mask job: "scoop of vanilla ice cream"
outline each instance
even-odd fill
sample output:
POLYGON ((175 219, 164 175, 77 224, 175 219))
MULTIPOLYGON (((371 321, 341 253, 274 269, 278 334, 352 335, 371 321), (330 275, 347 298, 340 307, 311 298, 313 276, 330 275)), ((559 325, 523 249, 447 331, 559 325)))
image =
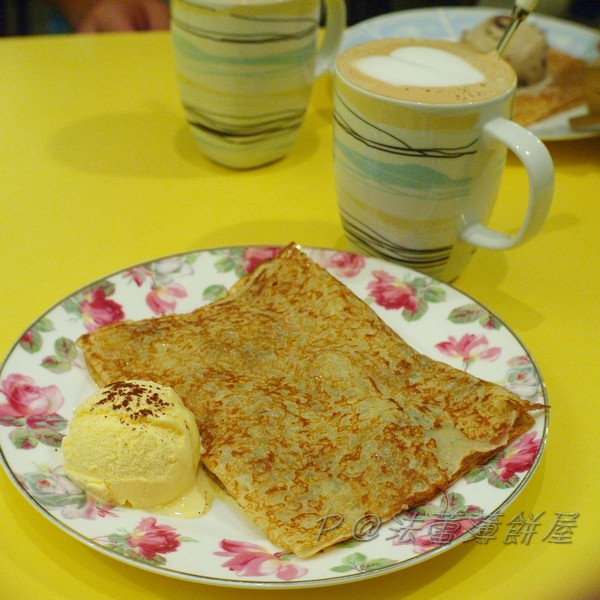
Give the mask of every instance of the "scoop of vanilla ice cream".
POLYGON ((194 418, 173 389, 152 382, 133 380, 113 383, 97 391, 76 409, 62 444, 65 471, 69 477, 95 497, 109 504, 137 507, 150 507, 165 504, 177 498, 194 483, 202 449, 199 432, 194 418))
MULTIPOLYGON (((519 86, 527 86, 541 81, 546 77, 548 57, 548 45, 543 31, 530 22, 522 22, 509 42, 502 56, 513 68, 516 72, 519 86)), ((505 31, 510 23, 510 17, 504 16, 499 16, 485 21, 474 28, 463 33, 461 41, 482 52, 489 52, 496 49, 505 31)))

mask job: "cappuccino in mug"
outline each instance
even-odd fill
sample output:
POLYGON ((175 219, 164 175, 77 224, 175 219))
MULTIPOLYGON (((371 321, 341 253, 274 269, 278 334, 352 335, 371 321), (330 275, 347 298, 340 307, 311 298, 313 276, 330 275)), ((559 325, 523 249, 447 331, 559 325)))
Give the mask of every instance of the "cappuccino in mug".
POLYGON ((512 89, 516 84, 516 74, 510 65, 501 59, 497 53, 479 54, 460 44, 441 40, 383 39, 353 47, 339 57, 337 67, 340 74, 346 81, 374 94, 405 101, 444 104, 461 104, 494 98, 512 89))
POLYGON ((347 237, 358 250, 383 257, 447 281, 454 279, 468 263, 476 247, 503 249, 514 247, 533 236, 543 224, 550 206, 554 178, 551 158, 543 144, 528 131, 510 121, 516 82, 514 70, 494 52, 481 54, 461 44, 444 40, 380 39, 352 47, 337 57, 334 84, 334 162, 339 211, 347 237), (507 146, 520 158, 529 175, 530 191, 527 215, 519 232, 512 236, 486 227, 499 189, 505 164, 507 146))

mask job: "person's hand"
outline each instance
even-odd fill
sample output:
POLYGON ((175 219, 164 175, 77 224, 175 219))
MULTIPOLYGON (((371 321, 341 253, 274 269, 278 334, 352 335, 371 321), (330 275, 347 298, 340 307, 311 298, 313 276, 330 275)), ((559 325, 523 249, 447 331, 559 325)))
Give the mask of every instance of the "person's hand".
POLYGON ((160 0, 84 0, 64 0, 60 2, 55 2, 63 11, 77 32, 82 33, 121 31, 163 30, 169 29, 169 9, 167 4, 160 0))

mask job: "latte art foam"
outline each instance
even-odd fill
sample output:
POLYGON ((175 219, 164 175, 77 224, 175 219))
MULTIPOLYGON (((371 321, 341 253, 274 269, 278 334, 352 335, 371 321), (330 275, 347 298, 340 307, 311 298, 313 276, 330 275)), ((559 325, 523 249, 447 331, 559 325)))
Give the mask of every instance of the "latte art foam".
POLYGON ((497 97, 516 87, 516 76, 513 69, 496 52, 480 53, 460 43, 442 40, 398 39, 381 39, 360 44, 348 49, 339 56, 336 63, 337 74, 352 85, 371 93, 404 101, 438 104, 463 104, 482 101, 497 97))
POLYGON ((214 5, 214 7, 228 7, 226 8, 237 7, 262 5, 283 4, 293 0, 208 0, 204 3, 207 5, 214 5))
POLYGON ((353 67, 370 77, 394 85, 425 86, 442 86, 469 85, 483 82, 485 78, 483 74, 466 61, 455 55, 440 49, 410 46, 397 48, 388 55, 376 55, 365 57, 354 62, 353 67))

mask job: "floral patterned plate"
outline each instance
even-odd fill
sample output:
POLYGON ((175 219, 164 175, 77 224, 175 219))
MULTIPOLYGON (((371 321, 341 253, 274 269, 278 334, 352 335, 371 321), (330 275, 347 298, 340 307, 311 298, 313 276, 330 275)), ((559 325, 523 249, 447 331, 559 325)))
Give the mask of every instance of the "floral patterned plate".
MULTIPOLYGON (((464 542, 486 543, 493 539, 504 510, 524 487, 540 460, 548 429, 548 416, 540 413, 533 428, 487 464, 469 473, 431 503, 396 516, 391 522, 381 523, 374 516, 356 524, 353 538, 304 561, 271 545, 263 534, 230 505, 216 498, 207 514, 191 520, 96 503, 64 475, 60 446, 74 408, 95 389, 75 341, 80 335, 110 322, 190 310, 221 297, 237 278, 277 252, 276 247, 260 247, 203 250, 164 258, 124 270, 90 284, 55 305, 30 326, 14 346, 0 368, 0 445, 4 468, 28 501, 54 524, 88 546, 131 565, 177 578, 226 586, 270 588, 299 588, 350 582, 388 573, 420 563, 464 542)), ((530 401, 548 403, 542 379, 529 353, 501 321, 478 303, 451 287, 413 271, 380 260, 332 250, 305 248, 305 252, 350 288, 419 351, 488 380, 500 383, 530 401)))

